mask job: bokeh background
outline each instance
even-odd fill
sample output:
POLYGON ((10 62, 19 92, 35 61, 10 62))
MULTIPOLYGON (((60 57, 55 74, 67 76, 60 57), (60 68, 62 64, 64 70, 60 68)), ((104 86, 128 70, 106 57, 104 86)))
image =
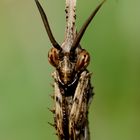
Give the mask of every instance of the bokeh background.
MULTIPOLYGON (((89 117, 91 136, 91 140, 140 140, 140 0, 107 0, 88 29, 80 44, 91 53, 91 62, 88 68, 93 73, 92 80, 94 87, 95 96, 90 109, 89 117)), ((47 54, 51 46, 34 0, 0 0, 0 140, 56 140, 55 131, 53 127, 49 126, 47 122, 53 122, 53 115, 46 109, 53 106, 53 102, 49 96, 53 91, 51 84, 53 80, 50 73, 55 69, 48 63, 47 54)), ((39 0, 47 13, 54 34, 58 41, 62 42, 64 38, 65 17, 64 8, 65 0, 39 0)), ((77 5, 77 27, 79 29, 85 20, 100 1, 101 0, 78 0, 77 5)))

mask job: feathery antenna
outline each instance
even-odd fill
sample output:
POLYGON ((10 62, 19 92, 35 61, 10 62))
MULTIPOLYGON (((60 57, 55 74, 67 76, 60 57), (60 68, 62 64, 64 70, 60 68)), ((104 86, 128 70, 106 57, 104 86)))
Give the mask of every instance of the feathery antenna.
POLYGON ((103 0, 96 8, 89 17, 83 25, 77 35, 72 45, 72 50, 76 49, 76 48, 80 42, 80 41, 82 38, 88 26, 97 13, 98 11, 106 0, 103 0))
POLYGON ((39 11, 44 24, 46 30, 50 40, 53 46, 54 47, 59 50, 61 49, 60 45, 57 43, 53 35, 50 27, 48 21, 47 17, 43 9, 38 0, 35 0, 37 6, 39 11))

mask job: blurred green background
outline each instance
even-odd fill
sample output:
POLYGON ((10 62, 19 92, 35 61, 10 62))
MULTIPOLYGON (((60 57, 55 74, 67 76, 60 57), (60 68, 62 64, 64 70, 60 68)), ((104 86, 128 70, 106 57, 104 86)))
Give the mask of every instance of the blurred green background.
MULTIPOLYGON (((91 53, 91 62, 88 68, 93 72, 92 80, 94 87, 95 96, 91 106, 89 116, 91 136, 91 140, 140 140, 140 0, 108 0, 103 6, 90 26, 87 31, 80 44, 91 53)), ((53 122, 53 115, 46 109, 53 106, 53 102, 49 96, 54 91, 49 83, 54 83, 50 73, 55 69, 48 63, 47 54, 51 46, 34 0, 0 0, 0 140, 47 140, 49 139, 56 140, 55 131, 47 122, 53 122)), ((39 0, 47 13, 54 34, 58 41, 62 42, 64 38, 65 14, 64 12, 65 0, 39 0)), ((78 0, 77 5, 77 27, 79 29, 85 20, 100 1, 101 0, 78 0)))

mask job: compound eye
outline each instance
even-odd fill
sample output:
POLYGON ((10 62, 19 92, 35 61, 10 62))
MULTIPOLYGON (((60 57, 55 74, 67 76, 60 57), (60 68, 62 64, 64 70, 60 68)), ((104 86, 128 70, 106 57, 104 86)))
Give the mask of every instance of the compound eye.
POLYGON ((81 50, 83 51, 79 53, 81 54, 78 54, 77 62, 76 63, 75 70, 78 71, 82 70, 88 66, 90 59, 89 53, 87 51, 83 50, 81 50))
POLYGON ((55 48, 51 48, 51 49, 48 54, 48 60, 52 66, 53 65, 55 67, 57 67, 59 63, 58 52, 59 51, 55 48))

